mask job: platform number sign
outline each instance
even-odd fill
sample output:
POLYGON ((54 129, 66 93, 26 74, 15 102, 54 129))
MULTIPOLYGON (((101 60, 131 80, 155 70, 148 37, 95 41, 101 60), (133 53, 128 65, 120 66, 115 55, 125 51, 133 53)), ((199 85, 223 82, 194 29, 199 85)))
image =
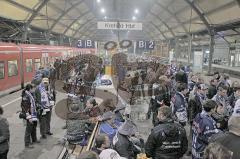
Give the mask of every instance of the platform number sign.
POLYGON ((78 48, 95 48, 95 41, 89 40, 78 40, 77 45, 78 48))
POLYGON ((138 41, 137 44, 137 49, 141 49, 152 50, 155 48, 155 42, 153 41, 138 41))

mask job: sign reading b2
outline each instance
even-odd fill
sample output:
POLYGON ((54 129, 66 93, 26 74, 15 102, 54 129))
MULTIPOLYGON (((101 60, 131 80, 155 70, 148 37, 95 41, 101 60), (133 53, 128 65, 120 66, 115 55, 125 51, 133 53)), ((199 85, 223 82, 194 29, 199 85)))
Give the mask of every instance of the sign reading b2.
POLYGON ((153 41, 137 41, 137 49, 142 49, 153 50, 155 47, 155 42, 153 41))
POLYGON ((78 40, 77 45, 78 48, 95 48, 95 41, 89 40, 78 40))

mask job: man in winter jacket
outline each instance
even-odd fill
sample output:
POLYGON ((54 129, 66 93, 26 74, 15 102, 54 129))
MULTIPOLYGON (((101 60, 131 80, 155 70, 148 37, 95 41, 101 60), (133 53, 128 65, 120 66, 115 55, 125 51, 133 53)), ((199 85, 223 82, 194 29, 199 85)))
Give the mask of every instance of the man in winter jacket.
POLYGON ((147 140, 145 147, 145 150, 147 157, 151 157, 154 159, 180 159, 187 150, 188 144, 186 133, 184 128, 179 124, 174 122, 171 116, 171 110, 172 109, 167 106, 163 106, 159 108, 158 114, 159 122, 157 126, 153 128, 153 129, 147 140))
POLYGON ((217 93, 217 88, 218 80, 217 79, 214 79, 210 80, 210 85, 208 90, 208 94, 207 95, 209 99, 212 99, 217 93))
POLYGON ((211 138, 210 142, 215 142, 219 143, 227 148, 233 155, 232 159, 239 159, 240 153, 239 149, 240 145, 240 124, 239 126, 240 120, 240 115, 235 115, 231 116, 228 122, 229 132, 223 133, 216 135, 215 135, 211 138))
POLYGON ((203 159, 203 154, 204 150, 208 144, 211 136, 220 132, 217 128, 216 123, 212 117, 211 118, 212 113, 214 113, 216 106, 217 108, 217 104, 215 101, 211 100, 206 100, 203 105, 203 111, 197 115, 193 121, 192 129, 193 133, 192 140, 192 158, 195 159, 203 159))
POLYGON ((229 103, 227 96, 227 93, 228 87, 224 86, 220 86, 218 89, 218 91, 216 95, 211 99, 217 102, 217 103, 221 103, 223 106, 225 110, 225 114, 226 116, 230 116, 232 112, 232 108, 229 103))
POLYGON ((187 121, 187 109, 188 105, 187 107, 186 97, 185 99, 187 92, 188 94, 188 88, 187 84, 183 83, 179 83, 178 85, 177 83, 177 91, 175 95, 172 99, 172 112, 176 119, 181 125, 185 126, 187 121))
POLYGON ((135 159, 136 157, 137 150, 135 145, 133 143, 131 139, 131 136, 135 135, 136 131, 137 133, 137 128, 135 124, 131 121, 130 120, 126 120, 123 125, 120 126, 118 130, 118 132, 113 139, 113 146, 114 148, 118 153, 121 157, 124 157, 128 159, 135 159))
POLYGON ((206 85, 204 84, 196 84, 196 91, 193 97, 189 99, 188 108, 188 115, 190 123, 192 123, 193 120, 197 114, 202 112, 202 106, 203 102, 207 99, 206 94, 208 89, 206 85))
POLYGON ((7 119, 6 119, 2 116, 3 114, 3 109, 0 105, 0 159, 7 159, 7 155, 9 150, 9 144, 10 138, 9 125, 7 119))

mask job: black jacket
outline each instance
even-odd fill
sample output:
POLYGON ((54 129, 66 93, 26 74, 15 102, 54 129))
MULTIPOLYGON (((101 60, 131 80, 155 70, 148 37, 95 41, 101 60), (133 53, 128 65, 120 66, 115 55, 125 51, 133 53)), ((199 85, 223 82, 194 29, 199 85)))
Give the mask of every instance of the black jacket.
POLYGON ((128 159, 133 159, 135 158, 134 153, 134 148, 132 143, 127 136, 123 135, 119 133, 117 133, 118 134, 114 137, 114 141, 115 139, 116 143, 114 143, 114 148, 118 153, 121 157, 124 157, 128 159))
POLYGON ((5 153, 8 149, 9 151, 9 144, 10 138, 9 125, 7 119, 3 118, 0 114, 0 154, 3 153, 5 153))
POLYGON ((238 136, 230 132, 226 132, 226 133, 217 134, 213 136, 210 140, 210 142, 217 142, 224 146, 225 147, 230 151, 233 152, 233 158, 231 159, 239 159, 240 155, 239 146, 240 148, 240 136, 238 136))
POLYGON ((197 114, 202 112, 202 105, 200 99, 200 97, 196 95, 192 98, 190 100, 189 98, 188 109, 188 116, 190 123, 191 123, 197 114))
POLYGON ((145 150, 147 157, 151 157, 154 159, 177 159, 182 157, 187 150, 188 146, 188 143, 185 129, 179 124, 174 122, 172 119, 166 119, 165 121, 161 122, 158 126, 154 127, 150 135, 149 136, 145 145, 145 150))
POLYGON ((216 86, 212 85, 210 85, 208 89, 208 94, 207 95, 208 99, 212 99, 214 96, 215 95, 217 94, 217 90, 216 86))

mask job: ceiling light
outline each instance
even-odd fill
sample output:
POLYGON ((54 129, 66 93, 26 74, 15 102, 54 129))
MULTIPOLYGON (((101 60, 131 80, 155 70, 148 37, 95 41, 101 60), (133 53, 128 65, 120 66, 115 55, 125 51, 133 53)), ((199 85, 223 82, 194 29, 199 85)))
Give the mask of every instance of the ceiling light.
POLYGON ((137 10, 136 8, 134 12, 136 13, 134 14, 136 14, 140 13, 139 12, 138 8, 137 10))
POLYGON ((136 20, 136 17, 134 16, 133 15, 132 20, 136 20))
POLYGON ((100 3, 101 1, 102 0, 97 0, 97 3, 100 3))
POLYGON ((105 9, 103 7, 101 10, 101 13, 105 13, 105 9))
POLYGON ((107 16, 104 16, 105 21, 107 18, 107 16))

